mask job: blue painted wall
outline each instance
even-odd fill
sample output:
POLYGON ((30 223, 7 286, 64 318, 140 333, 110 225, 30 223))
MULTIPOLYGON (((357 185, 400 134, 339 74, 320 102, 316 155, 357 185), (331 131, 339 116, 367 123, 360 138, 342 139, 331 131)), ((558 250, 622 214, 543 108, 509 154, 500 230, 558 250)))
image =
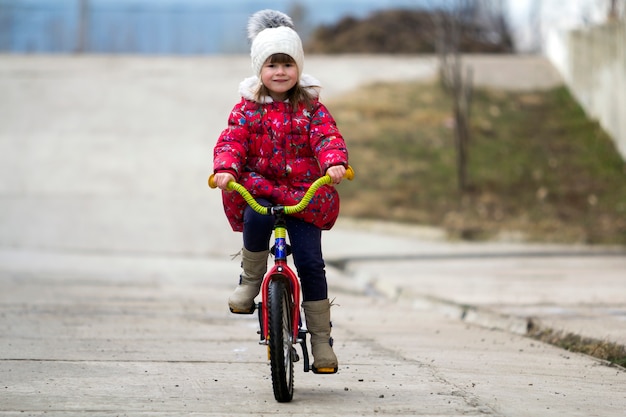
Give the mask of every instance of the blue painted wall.
POLYGON ((361 18, 374 10, 395 7, 414 7, 433 3, 428 0, 326 0, 306 1, 284 0, 261 1, 257 0, 0 0, 0 52, 29 53, 73 53, 78 52, 101 53, 180 54, 207 54, 247 52, 249 47, 246 38, 246 23, 249 15, 260 9, 273 8, 289 13, 297 3, 306 9, 305 28, 298 28, 304 38, 308 29, 323 23, 331 23, 348 14, 361 18))

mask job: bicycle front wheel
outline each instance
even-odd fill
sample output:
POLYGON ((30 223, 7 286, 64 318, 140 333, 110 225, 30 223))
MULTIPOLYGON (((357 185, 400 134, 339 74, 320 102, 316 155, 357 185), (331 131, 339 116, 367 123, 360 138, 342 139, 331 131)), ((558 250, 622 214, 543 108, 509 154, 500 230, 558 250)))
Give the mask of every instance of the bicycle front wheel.
POLYGON ((291 310, 292 302, 288 288, 289 284, 284 281, 279 279, 275 279, 270 282, 268 290, 268 340, 268 344, 273 388, 275 399, 279 402, 290 402, 293 396, 293 379, 294 375, 293 346, 292 321, 291 310))

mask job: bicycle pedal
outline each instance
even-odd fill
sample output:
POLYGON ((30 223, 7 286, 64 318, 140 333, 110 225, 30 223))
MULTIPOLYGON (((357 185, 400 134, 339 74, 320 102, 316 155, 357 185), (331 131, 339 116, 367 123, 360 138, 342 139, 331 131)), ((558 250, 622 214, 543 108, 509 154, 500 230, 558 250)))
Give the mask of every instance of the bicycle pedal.
POLYGON ((312 367, 313 373, 318 374, 333 374, 337 372, 339 368, 335 367, 319 367, 321 368, 312 367))
POLYGON ((292 349, 291 354, 292 362, 297 362, 301 359, 300 358, 296 350, 294 349, 292 349))
POLYGON ((230 312, 234 314, 238 314, 249 315, 254 313, 255 309, 255 306, 254 303, 250 310, 237 310, 229 307, 230 312))

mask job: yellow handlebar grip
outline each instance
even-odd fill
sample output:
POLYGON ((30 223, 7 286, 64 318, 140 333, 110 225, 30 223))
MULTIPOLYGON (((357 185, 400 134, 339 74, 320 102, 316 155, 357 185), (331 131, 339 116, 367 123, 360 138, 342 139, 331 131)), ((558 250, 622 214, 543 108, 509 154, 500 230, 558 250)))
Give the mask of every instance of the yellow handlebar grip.
POLYGON ((211 174, 208 179, 208 184, 211 189, 217 188, 217 184, 215 183, 214 174, 211 174))
POLYGON ((344 176, 347 179, 351 181, 352 180, 353 180, 355 173, 353 169, 349 164, 346 170, 346 171, 346 172, 344 176))

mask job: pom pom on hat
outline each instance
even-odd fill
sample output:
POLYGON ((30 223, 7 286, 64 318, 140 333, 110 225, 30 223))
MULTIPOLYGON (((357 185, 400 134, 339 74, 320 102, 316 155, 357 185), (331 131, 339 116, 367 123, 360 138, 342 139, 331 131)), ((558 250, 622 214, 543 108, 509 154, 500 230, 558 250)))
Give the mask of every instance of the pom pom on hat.
POLYGON ((284 26, 295 30, 292 19, 287 15, 278 11, 267 9, 255 13, 249 18, 247 30, 248 32, 248 37, 252 42, 258 34, 265 29, 270 28, 276 28, 284 26))
POLYGON ((252 42, 251 51, 252 68, 257 77, 260 73, 263 65, 270 56, 277 53, 283 53, 292 57, 296 63, 299 73, 302 74, 304 62, 304 55, 301 40, 294 28, 293 22, 289 16, 281 12, 267 9, 257 12, 250 17, 247 29, 249 38, 252 42))

